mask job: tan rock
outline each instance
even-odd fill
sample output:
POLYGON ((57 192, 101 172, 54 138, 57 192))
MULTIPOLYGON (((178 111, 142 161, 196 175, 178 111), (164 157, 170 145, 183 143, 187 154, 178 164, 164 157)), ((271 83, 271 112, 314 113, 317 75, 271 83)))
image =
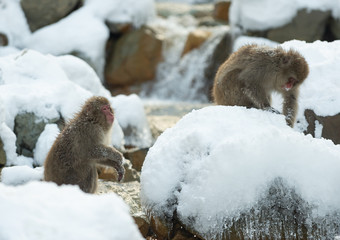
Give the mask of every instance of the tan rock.
POLYGON ((110 57, 105 68, 105 78, 107 83, 112 86, 123 86, 137 84, 154 79, 158 63, 162 60, 162 48, 163 40, 161 34, 159 34, 153 29, 149 27, 142 27, 141 29, 124 34, 116 43, 112 53, 108 53, 110 57))
POLYGON ((211 36, 211 32, 205 30, 197 29, 191 32, 190 32, 187 38, 187 40, 183 49, 182 56, 183 56, 190 51, 194 49, 198 48, 211 36))
POLYGON ((132 217, 134 218, 135 222, 137 225, 139 229, 139 230, 144 238, 146 238, 149 232, 150 226, 150 225, 145 214, 141 213, 137 214, 133 214, 132 217))
POLYGON ((140 149, 136 148, 132 148, 134 149, 130 149, 125 153, 124 154, 125 158, 129 159, 131 163, 133 168, 138 171, 141 171, 142 166, 144 162, 146 155, 149 149, 148 148, 140 149))
POLYGON ((59 1, 51 0, 46 0, 42 1, 38 0, 21 0, 20 2, 28 23, 31 31, 33 32, 38 29, 47 25, 54 23, 58 21, 67 15, 79 5, 83 2, 79 0, 57 0, 59 1))
POLYGON ((229 22, 229 10, 231 3, 230 1, 220 1, 222 2, 217 2, 214 6, 214 8, 213 17, 217 20, 225 22, 229 22))
POLYGON ((316 134, 315 131, 316 122, 317 122, 322 125, 322 130, 321 137, 332 140, 335 144, 340 144, 340 113, 336 115, 332 116, 328 116, 324 117, 316 115, 312 110, 309 109, 305 110, 304 115, 308 123, 308 126, 306 132, 305 130, 305 134, 311 134, 314 138, 316 134))

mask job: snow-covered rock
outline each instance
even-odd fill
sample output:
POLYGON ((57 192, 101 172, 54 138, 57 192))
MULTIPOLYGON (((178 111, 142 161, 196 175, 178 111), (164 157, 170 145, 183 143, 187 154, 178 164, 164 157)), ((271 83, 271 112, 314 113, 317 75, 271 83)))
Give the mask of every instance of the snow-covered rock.
POLYGON ((172 218, 175 211, 179 220, 189 229, 207 239, 214 239, 225 234, 239 234, 246 238, 277 237, 283 232, 286 236, 293 236, 298 238, 299 234, 306 234, 310 237, 317 236, 329 239, 340 233, 340 147, 328 140, 311 138, 286 126, 283 116, 259 110, 240 107, 212 106, 191 113, 185 116, 172 128, 165 131, 157 140, 146 156, 141 175, 141 198, 143 206, 151 215, 164 221, 172 218))

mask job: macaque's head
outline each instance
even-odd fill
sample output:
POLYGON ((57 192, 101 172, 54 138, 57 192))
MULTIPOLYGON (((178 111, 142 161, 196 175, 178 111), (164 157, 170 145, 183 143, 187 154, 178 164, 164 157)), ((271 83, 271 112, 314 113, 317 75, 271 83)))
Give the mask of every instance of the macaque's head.
POLYGON ((85 104, 84 103, 83 111, 82 111, 85 115, 87 120, 88 118, 90 121, 99 122, 105 129, 111 127, 114 121, 114 112, 110 105, 109 101, 104 97, 102 97, 94 96, 87 100, 85 104))
POLYGON ((308 64, 305 59, 301 54, 294 50, 288 50, 290 51, 286 52, 285 56, 280 59, 280 67, 281 71, 278 75, 278 85, 277 87, 282 91, 289 91, 294 88, 298 87, 307 77, 309 72, 309 69, 308 64))

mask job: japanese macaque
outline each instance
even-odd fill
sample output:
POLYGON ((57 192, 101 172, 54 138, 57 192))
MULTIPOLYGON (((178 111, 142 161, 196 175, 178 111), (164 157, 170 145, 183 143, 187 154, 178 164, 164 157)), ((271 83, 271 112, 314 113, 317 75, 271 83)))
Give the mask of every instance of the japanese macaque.
POLYGON ((271 93, 274 91, 279 92, 283 97, 283 114, 285 115, 287 125, 293 127, 297 112, 297 100, 299 91, 299 87, 309 74, 309 68, 307 63, 303 56, 293 49, 287 51, 280 47, 273 48, 265 46, 259 46, 254 44, 244 46, 232 54, 219 68, 215 77, 212 95, 215 103, 221 105, 242 106, 267 110, 278 113, 278 111, 271 107, 271 93))
POLYGON ((105 97, 92 97, 86 101, 81 110, 65 127, 59 135, 51 148, 45 161, 44 181, 53 181, 59 185, 64 184, 69 184, 78 185, 80 189, 87 193, 93 193, 96 191, 98 175, 97 173, 96 164, 106 165, 115 168, 118 174, 118 182, 124 177, 124 168, 122 165, 123 159, 122 154, 112 147, 106 145, 114 119, 114 114, 109 102, 105 97))

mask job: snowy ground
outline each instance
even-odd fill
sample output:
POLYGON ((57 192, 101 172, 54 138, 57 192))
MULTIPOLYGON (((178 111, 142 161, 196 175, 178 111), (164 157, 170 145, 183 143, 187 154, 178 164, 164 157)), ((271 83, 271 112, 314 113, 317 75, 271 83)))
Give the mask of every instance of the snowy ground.
POLYGON ((122 199, 115 194, 95 195, 85 194, 77 186, 69 186, 57 187, 54 183, 38 182, 32 182, 26 185, 17 187, 6 186, 0 183, 0 239, 6 240, 29 239, 39 239, 58 240, 62 239, 75 240, 79 239, 90 240, 96 239, 107 240, 139 240, 143 239, 137 227, 129 213, 129 209, 122 199))

